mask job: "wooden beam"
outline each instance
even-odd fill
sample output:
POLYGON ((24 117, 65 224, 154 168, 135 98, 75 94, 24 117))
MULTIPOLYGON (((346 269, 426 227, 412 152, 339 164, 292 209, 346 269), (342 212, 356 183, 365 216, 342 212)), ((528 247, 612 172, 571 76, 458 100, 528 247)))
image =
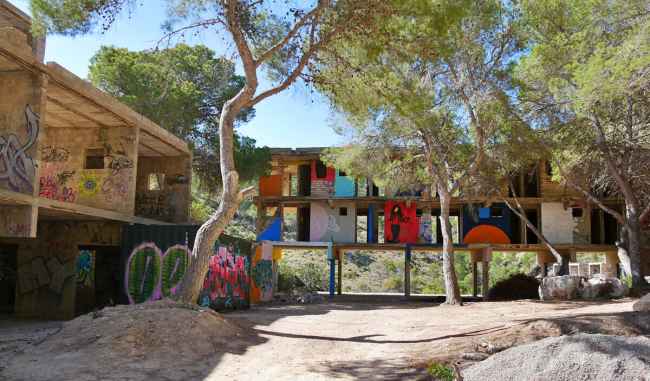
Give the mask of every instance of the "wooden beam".
MULTIPOLYGON (((74 108, 67 104, 63 103, 49 95, 48 96, 48 101, 78 116, 98 125, 98 127, 111 128, 116 128, 121 126, 114 126, 108 125, 101 121, 79 110, 74 108)), ((74 128, 74 125, 70 126, 74 128)))

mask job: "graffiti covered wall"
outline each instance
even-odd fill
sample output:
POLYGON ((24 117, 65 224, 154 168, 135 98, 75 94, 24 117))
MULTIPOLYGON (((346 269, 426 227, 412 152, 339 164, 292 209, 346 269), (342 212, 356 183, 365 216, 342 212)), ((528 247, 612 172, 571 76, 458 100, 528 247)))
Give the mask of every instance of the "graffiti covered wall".
POLYGON ((310 205, 310 241, 315 242, 327 242, 331 241, 339 243, 351 243, 355 242, 356 234, 356 208, 354 202, 337 202, 335 207, 330 207, 328 203, 324 202, 312 202, 310 205))
POLYGON ((384 207, 385 223, 384 227, 385 237, 385 242, 394 243, 417 243, 420 230, 419 221, 417 217, 417 211, 415 202, 409 205, 405 202, 391 201, 387 201, 384 207))
POLYGON ((191 164, 188 157, 139 157, 137 167, 138 174, 136 186, 135 215, 171 222, 186 223, 189 217, 190 202, 191 164), (150 189, 150 175, 156 176, 160 189, 154 190, 150 189))
POLYGON ((223 236, 215 246, 215 254, 210 258, 208 271, 199 300, 201 306, 208 306, 215 310, 238 309, 249 308, 251 283, 250 275, 251 271, 251 242, 223 236))
POLYGON ((137 151, 135 140, 135 130, 127 127, 97 128, 66 128, 58 127, 45 130, 43 143, 40 149, 41 169, 39 180, 39 196, 46 198, 64 202, 76 203, 88 206, 119 211, 125 213, 133 212, 134 204, 132 194, 135 187, 135 166, 137 151), (88 155, 91 148, 99 158, 99 168, 88 168, 88 155))
POLYGON ((312 161, 311 168, 311 196, 318 197, 329 197, 334 195, 335 190, 334 186, 335 180, 335 168, 327 167, 321 162, 317 161, 312 161))
POLYGON ((78 285, 91 285, 94 279, 90 266, 94 266, 94 261, 88 261, 79 255, 79 246, 86 245, 119 246, 121 231, 121 224, 100 222, 39 222, 39 234, 37 239, 1 239, 2 244, 13 244, 18 246, 17 260, 18 278, 15 312, 18 317, 34 317, 52 319, 71 319, 75 313, 76 290, 78 285))
POLYGON ((271 244, 263 243, 255 247, 255 253, 252 260, 251 279, 252 278, 250 299, 252 303, 271 301, 273 296, 273 268, 273 248, 271 244))

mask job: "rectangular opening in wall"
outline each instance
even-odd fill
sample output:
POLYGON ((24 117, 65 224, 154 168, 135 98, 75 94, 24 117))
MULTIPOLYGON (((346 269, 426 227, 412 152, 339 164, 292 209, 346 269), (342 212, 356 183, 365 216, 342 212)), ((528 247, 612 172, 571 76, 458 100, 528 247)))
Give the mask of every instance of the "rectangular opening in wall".
POLYGON ((310 165, 300 165, 298 168, 298 180, 297 191, 298 196, 310 196, 311 190, 311 169, 310 165))
POLYGON ((603 212, 604 228, 604 234, 605 232, 604 240, 604 244, 610 245, 614 245, 618 239, 619 233, 618 224, 615 218, 609 213, 603 212))
POLYGON ((591 214, 591 244, 603 244, 603 235, 602 228, 603 230, 602 217, 602 211, 599 209, 592 209, 591 214))
POLYGON ((348 214, 348 208, 346 207, 340 207, 339 210, 339 216, 347 216, 348 214))
POLYGON ((105 150, 102 148, 89 148, 91 149, 86 149, 84 167, 84 169, 104 169, 104 162, 105 150))
POLYGON ((325 164, 321 161, 320 160, 316 162, 316 177, 320 179, 325 178, 326 178, 327 174, 327 168, 325 164))
POLYGON ((298 207, 298 227, 297 232, 298 230, 298 235, 297 240, 299 241, 306 242, 310 241, 310 206, 304 207, 298 207))
POLYGON ((6 313, 10 314, 14 313, 15 307, 15 300, 17 285, 18 270, 17 265, 17 251, 18 247, 13 245, 8 246, 0 245, 0 313, 6 313))
POLYGON ((378 217, 377 215, 378 223, 378 243, 385 243, 385 217, 383 213, 384 212, 378 212, 378 217))
POLYGON ((290 175, 289 179, 290 183, 289 192, 289 196, 294 196, 298 194, 298 177, 295 175, 290 175))
POLYGON ((356 235, 358 243, 368 243, 368 225, 367 227, 368 220, 367 211, 358 210, 356 225, 356 235), (365 215, 361 215, 362 212, 365 215))
MULTIPOLYGON (((539 229, 538 216, 538 211, 535 209, 530 209, 525 211, 528 219, 535 227, 539 229)), ((537 236, 530 228, 526 227, 526 244, 538 244, 539 240, 537 236)))
POLYGON ((298 231, 298 222, 299 224, 298 215, 298 208, 293 208, 287 207, 283 209, 283 226, 282 237, 284 241, 293 242, 297 241, 298 231))
POLYGON ((522 238, 522 225, 524 222, 514 213, 510 213, 511 235, 511 243, 515 244, 519 244, 523 243, 522 238))
POLYGON ((490 211, 492 219, 493 218, 499 218, 503 217, 503 209, 504 208, 500 207, 493 206, 490 211))
POLYGON ((459 216, 455 215, 457 216, 450 216, 450 222, 452 233, 452 240, 454 244, 458 244, 460 241, 460 221, 459 216))
POLYGON ((524 197, 539 197, 539 183, 538 179, 539 179, 537 166, 535 166, 530 168, 524 175, 524 197))
POLYGON ((575 218, 581 218, 583 215, 583 209, 581 208, 572 208, 572 217, 575 218))
POLYGON ((147 187, 148 191, 162 191, 164 188, 165 173, 150 173, 148 177, 148 185, 147 187))
POLYGON ((339 177, 347 177, 347 175, 345 171, 341 170, 339 170, 339 177))

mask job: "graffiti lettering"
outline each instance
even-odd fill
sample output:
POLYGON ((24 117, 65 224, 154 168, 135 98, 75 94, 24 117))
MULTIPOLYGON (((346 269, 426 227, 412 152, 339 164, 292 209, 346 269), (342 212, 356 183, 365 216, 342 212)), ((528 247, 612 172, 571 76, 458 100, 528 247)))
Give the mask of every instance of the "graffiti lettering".
POLYGON ((35 167, 34 162, 27 152, 36 142, 39 132, 39 116, 32 111, 31 107, 27 105, 24 113, 26 119, 27 141, 23 145, 15 134, 10 134, 6 136, 0 136, 0 182, 7 182, 10 190, 20 192, 29 192, 33 191, 33 183, 35 175, 35 167))
POLYGON ((232 245, 218 246, 215 254, 209 259, 209 268, 199 300, 202 306, 209 306, 215 309, 223 309, 244 308, 248 307, 248 298, 250 290, 250 280, 248 274, 249 262, 248 257, 243 255, 232 245))
POLYGON ((128 179, 121 175, 113 175, 107 177, 102 184, 101 190, 104 196, 107 201, 121 200, 122 201, 127 199, 128 193, 128 179))
POLYGON ((128 259, 125 278, 125 288, 131 304, 160 299, 162 297, 169 297, 174 295, 186 271, 189 261, 189 249, 183 245, 176 245, 171 247, 163 254, 156 244, 149 242, 140 245, 135 248, 128 259))
POLYGON ((66 202, 76 202, 76 195, 74 189, 69 187, 60 186, 60 182, 57 178, 56 182, 52 176, 46 176, 40 178, 39 183, 40 188, 39 191, 39 196, 50 199, 55 200, 66 202))
POLYGON ((68 149, 60 147, 50 146, 46 146, 41 149, 41 160, 44 162, 64 162, 68 160, 70 153, 68 149))

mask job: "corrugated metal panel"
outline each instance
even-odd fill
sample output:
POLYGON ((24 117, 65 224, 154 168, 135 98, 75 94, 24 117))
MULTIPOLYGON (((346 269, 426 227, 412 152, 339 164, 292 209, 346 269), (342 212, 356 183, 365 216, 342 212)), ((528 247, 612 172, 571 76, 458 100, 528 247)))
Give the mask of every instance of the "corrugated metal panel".
MULTIPOLYGON (((245 283, 250 281, 250 265, 252 257, 252 242, 223 234, 215 246, 227 246, 234 249, 231 257, 225 264, 225 270, 229 272, 228 279, 230 283, 235 282, 235 284, 228 284, 225 290, 226 295, 211 300, 209 304, 214 309, 231 309, 248 308, 249 294, 250 285, 245 283), (240 256, 244 257, 245 264, 242 269, 236 270, 233 265, 233 260, 240 256), (233 295, 233 287, 238 290, 243 290, 240 296, 233 295)), ((145 243, 154 243, 164 254, 170 246, 183 245, 192 250, 197 232, 200 226, 196 225, 130 225, 124 227, 122 235, 121 257, 125 271, 128 260, 135 248, 145 243)), ((128 298, 125 287, 122 291, 123 297, 121 302, 128 303, 128 298)))

